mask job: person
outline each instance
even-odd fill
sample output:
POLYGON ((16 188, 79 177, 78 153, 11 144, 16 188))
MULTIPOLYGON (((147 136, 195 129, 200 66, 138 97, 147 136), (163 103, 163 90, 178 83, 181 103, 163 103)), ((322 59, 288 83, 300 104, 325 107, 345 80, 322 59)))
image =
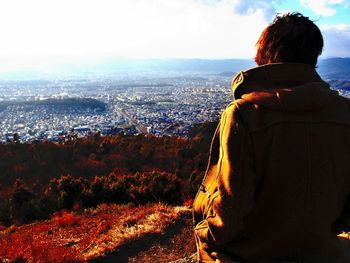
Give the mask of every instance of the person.
POLYGON ((323 49, 323 37, 318 27, 308 18, 299 13, 288 13, 281 15, 277 15, 274 20, 262 33, 257 43, 256 67, 239 73, 233 80, 232 85, 235 100, 224 111, 214 135, 210 152, 208 168, 193 205, 194 232, 199 262, 257 262, 261 263, 274 262, 350 262, 345 259, 347 251, 350 247, 346 239, 341 239, 336 235, 350 229, 350 100, 341 96, 326 83, 316 72, 317 60, 323 49))

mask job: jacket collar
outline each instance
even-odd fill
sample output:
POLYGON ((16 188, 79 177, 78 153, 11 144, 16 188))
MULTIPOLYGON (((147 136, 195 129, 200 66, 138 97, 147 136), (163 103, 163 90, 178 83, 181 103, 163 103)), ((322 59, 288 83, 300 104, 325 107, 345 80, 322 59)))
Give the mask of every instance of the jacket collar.
POLYGON ((258 67, 239 73, 233 80, 232 85, 235 99, 242 99, 263 107, 275 110, 294 111, 318 110, 327 105, 338 96, 338 92, 330 89, 329 84, 323 81, 312 66, 305 64, 278 63, 274 64, 270 64, 258 67))
POLYGON ((273 63, 260 66, 244 71, 239 72, 233 79, 232 84, 232 89, 235 99, 241 98, 242 94, 248 93, 262 89, 275 89, 283 87, 285 88, 290 87, 299 86, 305 83, 314 82, 323 82, 328 89, 329 85, 323 81, 316 71, 311 65, 299 63, 273 63))

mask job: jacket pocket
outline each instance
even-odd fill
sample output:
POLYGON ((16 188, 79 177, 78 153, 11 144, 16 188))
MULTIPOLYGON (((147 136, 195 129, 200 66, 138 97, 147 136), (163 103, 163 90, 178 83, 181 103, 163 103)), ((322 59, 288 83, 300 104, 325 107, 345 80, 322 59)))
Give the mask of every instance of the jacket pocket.
POLYGON ((205 211, 206 211, 208 207, 208 203, 212 198, 212 197, 217 190, 216 165, 215 167, 214 165, 207 174, 203 180, 202 184, 201 184, 194 201, 193 207, 195 223, 197 223, 202 220, 205 216, 205 211))
POLYGON ((208 199, 206 203, 206 205, 204 209, 203 215, 203 219, 204 219, 210 216, 215 216, 215 213, 213 209, 213 204, 216 198, 219 196, 220 193, 217 189, 208 199))
POLYGON ((193 204, 193 208, 195 223, 197 223, 202 220, 202 216, 204 211, 205 200, 207 197, 206 198, 206 193, 200 190, 199 190, 197 194, 193 204))

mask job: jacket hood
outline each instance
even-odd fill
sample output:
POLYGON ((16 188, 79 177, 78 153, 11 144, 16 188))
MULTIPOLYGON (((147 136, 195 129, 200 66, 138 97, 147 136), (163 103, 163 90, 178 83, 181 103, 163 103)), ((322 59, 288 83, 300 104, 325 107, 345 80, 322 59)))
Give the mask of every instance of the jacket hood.
POLYGON ((256 67, 246 71, 239 72, 232 82, 232 88, 235 99, 242 99, 263 107, 275 110, 300 111, 305 110, 318 110, 322 108, 332 101, 339 93, 329 88, 329 84, 322 80, 315 70, 311 65, 298 63, 274 63, 256 67))

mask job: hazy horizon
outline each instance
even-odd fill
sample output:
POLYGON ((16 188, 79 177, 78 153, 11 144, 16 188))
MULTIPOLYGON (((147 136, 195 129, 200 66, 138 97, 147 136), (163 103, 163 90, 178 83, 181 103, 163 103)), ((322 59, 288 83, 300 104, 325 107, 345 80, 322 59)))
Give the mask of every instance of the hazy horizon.
MULTIPOLYGON (((101 77, 114 78, 137 77, 164 77, 186 75, 199 75, 222 74, 233 77, 236 73, 242 70, 247 70, 257 66, 253 59, 210 59, 196 58, 192 59, 184 58, 137 59, 133 58, 105 58, 105 59, 86 61, 73 61, 66 63, 58 64, 42 68, 32 68, 12 70, 0 72, 0 81, 15 81, 48 80, 70 78, 68 79, 81 78, 90 78, 101 77)), ((350 75, 350 57, 343 58, 337 57, 319 58, 316 71, 317 70, 322 77, 336 79, 338 78, 343 79, 350 75)))

